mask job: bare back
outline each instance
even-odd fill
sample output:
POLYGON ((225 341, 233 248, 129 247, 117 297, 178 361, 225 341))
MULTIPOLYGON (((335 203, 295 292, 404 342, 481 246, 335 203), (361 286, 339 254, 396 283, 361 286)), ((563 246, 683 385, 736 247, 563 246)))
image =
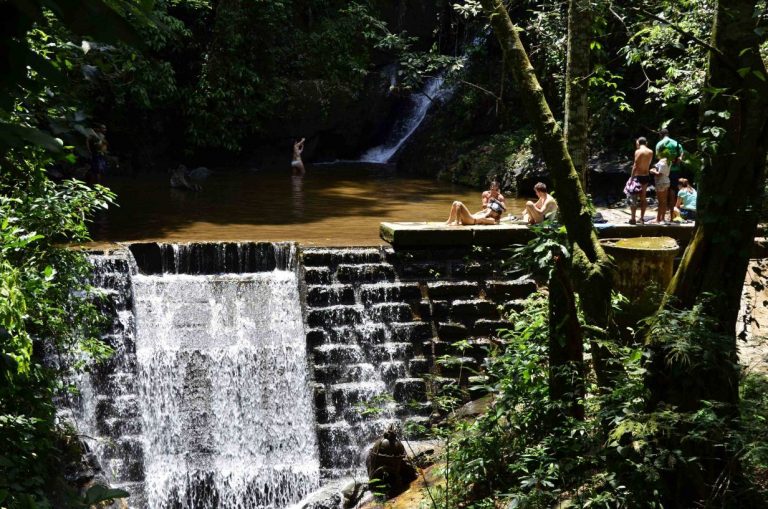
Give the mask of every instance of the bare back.
POLYGON ((633 170, 632 168, 632 176, 644 176, 649 175, 651 163, 654 155, 653 151, 646 146, 642 145, 635 151, 633 170))

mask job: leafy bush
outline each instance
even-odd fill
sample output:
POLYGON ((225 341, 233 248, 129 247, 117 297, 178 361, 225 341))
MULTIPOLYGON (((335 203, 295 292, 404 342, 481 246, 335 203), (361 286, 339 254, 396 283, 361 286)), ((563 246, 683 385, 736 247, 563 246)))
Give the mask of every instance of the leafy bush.
POLYGON ((58 367, 51 359, 66 357, 79 358, 81 368, 88 359, 103 359, 111 353, 109 348, 96 338, 102 320, 89 284, 91 268, 84 254, 61 244, 65 242, 88 240, 88 232, 85 221, 98 209, 106 207, 114 195, 104 188, 91 189, 76 180, 57 184, 48 180, 41 166, 49 161, 38 155, 27 153, 18 173, 4 172, 0 177, 0 502, 3 507, 48 507, 48 495, 57 485, 52 481, 60 476, 60 433, 65 431, 57 427, 53 397, 65 390, 66 368, 58 367))
MULTIPOLYGON (((707 460, 703 452, 712 448, 726 448, 742 459, 749 483, 742 482, 735 471, 723 471, 721 483, 711 487, 711 500, 702 502, 730 505, 760 498, 760 490, 764 490, 768 461, 766 422, 768 418, 768 377, 754 374, 747 375, 742 386, 741 426, 737 426, 721 406, 711 402, 691 411, 664 405, 651 412, 646 382, 651 353, 645 346, 611 346, 624 374, 614 389, 606 393, 599 391, 591 375, 585 405, 587 418, 583 421, 566 417, 560 402, 549 397, 548 334, 548 304, 546 294, 539 293, 528 299, 524 310, 509 317, 514 327, 502 333, 503 345, 491 350, 486 369, 488 381, 484 388, 494 397, 487 413, 472 421, 450 422, 441 432, 450 445, 446 457, 446 485, 438 491, 434 507, 496 508, 501 500, 505 507, 550 507, 562 502, 574 507, 675 507, 675 491, 667 485, 668 474, 684 469, 695 476, 707 460)), ((690 342, 709 324, 700 306, 688 311, 666 311, 647 322, 664 344, 664 360, 679 370, 690 370, 691 391, 701 373, 714 364, 704 353, 712 349, 690 342)), ((710 335, 712 342, 723 339, 710 335)))

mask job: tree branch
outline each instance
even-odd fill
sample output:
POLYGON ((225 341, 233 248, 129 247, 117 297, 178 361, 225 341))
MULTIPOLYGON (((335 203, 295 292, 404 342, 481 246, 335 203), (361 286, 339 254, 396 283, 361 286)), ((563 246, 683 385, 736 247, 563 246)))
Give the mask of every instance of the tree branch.
MULTIPOLYGON (((660 22, 668 26, 673 30, 677 32, 690 41, 704 48, 719 58, 725 66, 738 75, 739 73, 724 53, 719 49, 715 47, 686 30, 666 19, 640 7, 628 7, 628 9, 636 12, 646 17, 660 22)), ((614 15, 619 16, 611 9, 614 15)))

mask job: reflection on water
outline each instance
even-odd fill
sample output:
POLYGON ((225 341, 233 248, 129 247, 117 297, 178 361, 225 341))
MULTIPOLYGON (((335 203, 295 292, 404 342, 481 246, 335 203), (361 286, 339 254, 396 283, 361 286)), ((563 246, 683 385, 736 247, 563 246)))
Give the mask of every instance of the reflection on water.
MULTIPOLYGON (((378 226, 380 221, 443 221, 447 218, 452 200, 462 200, 474 211, 479 209, 481 190, 398 175, 392 167, 377 165, 344 164, 309 168, 304 176, 293 176, 290 172, 216 171, 205 181, 201 192, 171 189, 166 175, 143 175, 133 178, 110 178, 105 183, 117 193, 119 206, 110 210, 104 220, 93 228, 93 240, 110 241, 149 240, 184 241, 217 240, 255 240, 278 241, 290 240, 319 245, 371 245, 383 243, 378 236, 378 226)), ((509 210, 514 213, 523 208, 523 200, 509 203, 509 210)))
POLYGON ((292 175, 292 189, 293 215, 297 218, 303 218, 304 214, 304 204, 303 185, 304 175, 292 175))

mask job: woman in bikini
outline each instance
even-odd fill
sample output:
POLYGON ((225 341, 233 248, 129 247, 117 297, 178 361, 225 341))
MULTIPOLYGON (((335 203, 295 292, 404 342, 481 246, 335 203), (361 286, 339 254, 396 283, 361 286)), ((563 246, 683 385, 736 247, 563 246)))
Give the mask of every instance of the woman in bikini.
POLYGON ((452 205, 449 217, 445 224, 450 226, 463 225, 489 225, 498 224, 500 218, 505 209, 498 201, 493 200, 489 202, 489 206, 481 211, 472 214, 466 206, 461 201, 454 201, 452 205))

